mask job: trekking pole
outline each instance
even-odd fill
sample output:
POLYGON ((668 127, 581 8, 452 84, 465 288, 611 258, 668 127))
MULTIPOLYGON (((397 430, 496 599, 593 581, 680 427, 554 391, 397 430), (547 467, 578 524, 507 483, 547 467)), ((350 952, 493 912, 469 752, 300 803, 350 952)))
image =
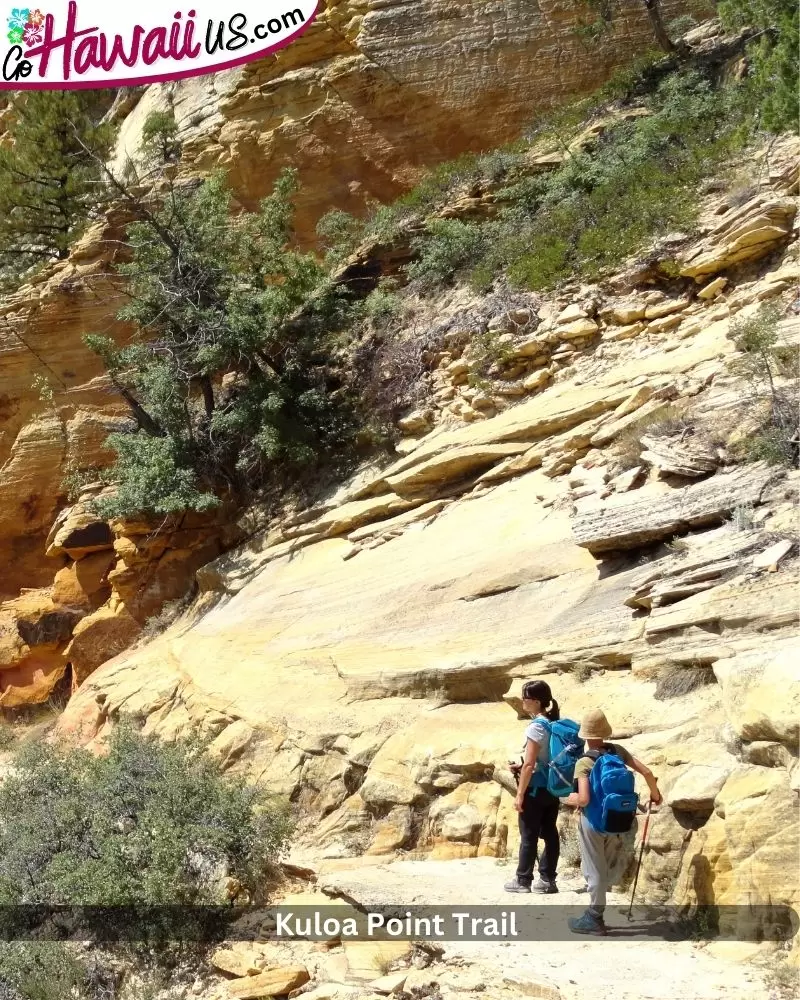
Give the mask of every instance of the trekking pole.
POLYGON ((630 922, 632 918, 632 909, 636 890, 645 847, 648 834, 652 807, 652 799, 648 801, 648 805, 643 833, 633 886, 627 918, 630 922))

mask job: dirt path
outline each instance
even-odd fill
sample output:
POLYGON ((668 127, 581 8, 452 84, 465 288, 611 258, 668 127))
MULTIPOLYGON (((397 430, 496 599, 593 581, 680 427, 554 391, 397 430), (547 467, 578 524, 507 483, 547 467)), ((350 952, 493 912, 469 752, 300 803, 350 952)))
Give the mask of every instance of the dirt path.
MULTIPOLYGON (((660 938, 632 939, 625 915, 628 901, 618 894, 611 894, 605 922, 619 933, 603 939, 585 938, 565 933, 563 940, 523 942, 447 942, 445 961, 465 964, 465 990, 474 989, 477 981, 490 997, 492 987, 510 979, 534 979, 558 987, 564 1000, 710 1000, 723 996, 735 1000, 765 1000, 772 995, 759 968, 741 962, 741 958, 758 950, 752 945, 722 943, 704 946, 688 941, 666 941, 660 938)), ((583 883, 579 876, 560 879, 561 892, 556 896, 509 895, 501 887, 514 871, 513 863, 483 858, 458 861, 430 861, 400 860, 377 865, 352 860, 353 868, 331 871, 343 862, 319 866, 319 886, 328 893, 337 890, 365 907, 391 904, 532 906, 543 910, 540 919, 548 923, 547 907, 568 905, 585 906, 586 896, 573 891, 583 883)))

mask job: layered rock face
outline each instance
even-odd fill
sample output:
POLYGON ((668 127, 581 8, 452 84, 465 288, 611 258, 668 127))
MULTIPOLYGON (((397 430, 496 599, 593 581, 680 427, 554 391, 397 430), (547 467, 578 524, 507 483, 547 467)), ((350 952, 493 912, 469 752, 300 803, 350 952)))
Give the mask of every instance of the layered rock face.
POLYGON ((113 319, 120 302, 113 282, 108 273, 113 253, 112 244, 98 242, 102 227, 94 227, 74 250, 70 261, 43 273, 34 285, 24 287, 0 304, 0 563, 5 567, 0 585, 0 600, 17 595, 21 588, 41 587, 52 582, 55 564, 45 557, 45 539, 65 497, 62 482, 70 467, 107 464, 111 456, 103 447, 109 432, 128 426, 127 407, 109 391, 100 360, 81 342, 85 333, 102 331, 121 338, 126 331, 113 319))
MULTIPOLYGON (((622 12, 602 45, 589 54, 574 31, 585 11, 580 4, 466 3, 375 4, 351 0, 323 5, 315 23, 303 37, 273 57, 237 70, 128 95, 120 134, 119 161, 138 147, 143 122, 153 109, 173 106, 181 128, 187 170, 204 173, 219 167, 227 170, 241 204, 254 207, 286 164, 298 166, 302 187, 298 202, 297 232, 301 242, 311 242, 318 217, 332 207, 362 211, 368 199, 390 200, 412 185, 424 167, 467 150, 485 149, 515 136, 531 118, 569 97, 597 86, 635 51, 651 45, 648 20, 637 4, 622 12)), ((122 301, 110 274, 120 223, 112 218, 90 230, 75 248, 69 260, 46 271, 0 305, 0 566, 0 601, 17 597, 22 588, 47 587, 59 566, 45 556, 46 535, 64 501, 62 481, 72 465, 101 466, 111 458, 102 446, 108 433, 124 425, 128 411, 110 392, 99 361, 83 344, 83 335, 92 331, 123 339, 129 332, 114 319, 122 301)), ((671 16, 684 6, 675 2, 664 9, 671 16)))
MULTIPOLYGON (((122 126, 119 155, 135 154, 144 121, 152 110, 172 106, 181 127, 186 165, 196 173, 224 167, 242 204, 252 209, 268 192, 282 167, 297 167, 302 187, 296 224, 299 241, 312 244, 317 219, 332 207, 360 214, 369 200, 391 201, 414 184, 423 169, 466 151, 490 149, 512 139, 541 112, 597 87, 635 52, 653 48, 652 33, 643 4, 622 5, 606 37, 589 49, 575 30, 589 17, 582 3, 468 0, 457 4, 436 0, 373 3, 369 0, 328 0, 322 3, 315 23, 298 40, 268 59, 223 74, 149 89, 122 126)), ((677 0, 663 5, 667 20, 687 6, 677 0)))
MULTIPOLYGON (((667 804, 654 827, 641 887, 645 898, 721 904, 798 902, 792 878, 798 850, 797 677, 793 664, 800 642, 797 602, 798 473, 762 464, 734 464, 734 444, 754 432, 770 390, 754 390, 737 372, 731 320, 754 315, 764 300, 779 305, 783 346, 797 346, 795 172, 754 195, 747 211, 722 203, 712 206, 713 233, 681 251, 680 261, 709 260, 693 282, 665 291, 630 273, 602 287, 573 286, 543 302, 533 295, 468 330, 465 317, 480 315, 460 291, 434 306, 453 326, 432 376, 430 406, 402 420, 406 433, 394 463, 365 471, 315 509, 303 512, 199 570, 202 599, 189 616, 150 645, 105 664, 80 689, 61 721, 61 731, 95 746, 122 715, 167 738, 200 728, 226 766, 248 771, 292 797, 306 818, 306 843, 330 859, 414 850, 435 859, 501 856, 517 847, 508 760, 523 740, 518 697, 522 679, 545 676, 568 717, 602 705, 620 738, 658 773, 667 804), (503 364, 479 391, 469 383, 484 326, 504 339, 503 364), (759 243, 761 258, 736 253, 759 243), (774 202, 783 206, 780 226, 774 225, 774 202)), ((769 934, 769 907, 756 916, 769 934)))

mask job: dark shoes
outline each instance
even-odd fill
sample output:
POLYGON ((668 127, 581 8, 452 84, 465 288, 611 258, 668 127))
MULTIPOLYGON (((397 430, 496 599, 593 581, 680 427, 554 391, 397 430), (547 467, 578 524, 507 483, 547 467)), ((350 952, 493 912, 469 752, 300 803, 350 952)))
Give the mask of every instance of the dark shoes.
POLYGON ((506 892, 517 893, 531 893, 531 886, 519 882, 516 877, 504 885, 504 889, 506 892))
POLYGON ((580 918, 570 918, 568 921, 569 928, 574 933, 603 936, 607 933, 607 930, 603 918, 599 917, 587 910, 580 918))

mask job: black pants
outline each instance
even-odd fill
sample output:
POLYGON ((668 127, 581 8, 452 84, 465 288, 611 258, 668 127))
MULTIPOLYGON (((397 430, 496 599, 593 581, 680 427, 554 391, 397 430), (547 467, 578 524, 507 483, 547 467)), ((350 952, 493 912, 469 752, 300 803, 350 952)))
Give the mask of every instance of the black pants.
POLYGON ((539 873, 544 881, 555 881, 560 851, 559 835, 556 824, 559 807, 559 800, 544 788, 537 788, 534 794, 526 793, 523 810, 519 815, 519 826, 521 837, 517 878, 521 884, 530 886, 533 878, 533 871, 537 858, 539 838, 544 841, 544 849, 539 860, 539 873))

